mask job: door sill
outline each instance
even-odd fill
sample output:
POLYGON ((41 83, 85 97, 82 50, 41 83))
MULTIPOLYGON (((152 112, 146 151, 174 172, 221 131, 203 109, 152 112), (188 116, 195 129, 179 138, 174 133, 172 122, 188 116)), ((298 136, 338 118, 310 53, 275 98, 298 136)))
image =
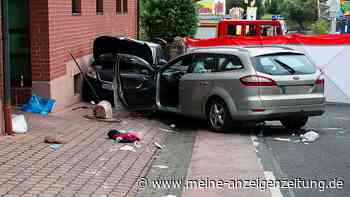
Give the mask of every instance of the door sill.
POLYGON ((179 113, 179 111, 178 107, 171 107, 167 106, 163 106, 159 109, 162 111, 170 112, 179 113))

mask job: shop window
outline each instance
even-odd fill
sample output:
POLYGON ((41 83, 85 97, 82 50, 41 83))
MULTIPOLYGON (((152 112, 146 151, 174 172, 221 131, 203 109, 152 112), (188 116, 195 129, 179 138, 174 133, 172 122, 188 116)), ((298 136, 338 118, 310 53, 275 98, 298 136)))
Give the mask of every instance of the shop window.
POLYGON ((98 15, 103 14, 103 0, 96 0, 96 12, 98 15))
POLYGON ((72 0, 72 14, 75 15, 79 15, 81 12, 81 0, 72 0))

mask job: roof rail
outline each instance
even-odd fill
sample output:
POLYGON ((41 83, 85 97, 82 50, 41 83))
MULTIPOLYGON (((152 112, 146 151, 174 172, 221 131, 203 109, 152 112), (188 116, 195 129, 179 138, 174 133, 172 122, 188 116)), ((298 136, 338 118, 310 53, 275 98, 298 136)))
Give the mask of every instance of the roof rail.
POLYGON ((274 48, 279 48, 289 50, 296 50, 294 49, 289 47, 283 46, 268 45, 251 45, 249 46, 245 46, 242 48, 269 48, 267 47, 274 48))
POLYGON ((247 48, 246 50, 245 47, 235 46, 210 46, 206 47, 194 47, 189 50, 192 51, 207 49, 236 49, 243 52, 248 52, 247 48))

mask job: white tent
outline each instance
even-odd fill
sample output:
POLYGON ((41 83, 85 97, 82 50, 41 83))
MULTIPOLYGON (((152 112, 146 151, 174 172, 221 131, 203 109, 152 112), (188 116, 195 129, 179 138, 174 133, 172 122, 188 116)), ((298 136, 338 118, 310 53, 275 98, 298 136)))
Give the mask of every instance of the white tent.
POLYGON ((331 46, 323 45, 288 45, 296 50, 301 51, 311 58, 316 65, 321 68, 325 71, 325 93, 327 101, 331 102, 350 103, 350 45, 329 45, 331 46))

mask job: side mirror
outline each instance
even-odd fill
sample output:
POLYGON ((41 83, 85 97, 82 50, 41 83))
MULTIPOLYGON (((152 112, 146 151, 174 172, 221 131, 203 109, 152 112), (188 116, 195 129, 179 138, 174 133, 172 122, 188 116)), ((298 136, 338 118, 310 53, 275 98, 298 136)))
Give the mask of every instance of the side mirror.
POLYGON ((166 60, 162 59, 161 58, 158 64, 158 65, 162 66, 167 64, 168 62, 166 60))

